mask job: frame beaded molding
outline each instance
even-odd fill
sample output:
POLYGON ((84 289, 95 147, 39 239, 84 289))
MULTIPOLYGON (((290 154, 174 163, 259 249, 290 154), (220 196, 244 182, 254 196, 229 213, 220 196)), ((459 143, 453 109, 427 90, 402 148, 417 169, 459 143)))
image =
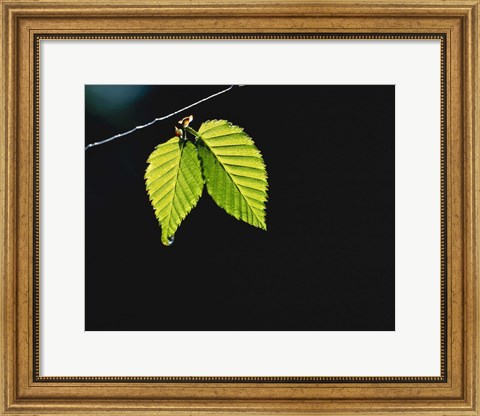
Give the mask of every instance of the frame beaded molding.
POLYGON ((446 176, 447 172, 446 141, 446 35, 434 33, 419 34, 403 33, 393 34, 389 33, 383 34, 359 33, 351 34, 325 33, 321 34, 315 33, 237 34, 150 34, 136 35, 120 34, 34 34, 34 163, 33 200, 34 219, 33 246, 34 250, 33 263, 33 377, 33 382, 77 382, 168 383, 295 383, 351 383, 447 383, 447 287, 446 206, 446 176), (440 376, 409 377, 405 376, 370 377, 354 376, 350 377, 318 376, 176 376, 60 376, 40 376, 40 269, 39 264, 40 242, 40 218, 39 214, 40 192, 40 44, 41 40, 441 40, 441 83, 440 87, 441 151, 441 164, 440 168, 441 182, 441 267, 440 286, 441 290, 440 315, 441 333, 440 376))

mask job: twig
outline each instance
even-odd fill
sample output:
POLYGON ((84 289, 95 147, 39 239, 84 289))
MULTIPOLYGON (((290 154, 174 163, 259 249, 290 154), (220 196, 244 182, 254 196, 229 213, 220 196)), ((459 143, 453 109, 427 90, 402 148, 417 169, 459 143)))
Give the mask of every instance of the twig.
POLYGON ((178 110, 165 116, 160 117, 156 118, 150 122, 142 125, 137 126, 132 129, 122 133, 117 134, 104 140, 89 144, 85 147, 85 151, 93 147, 101 145, 127 135, 131 134, 137 130, 145 128, 150 126, 159 121, 167 119, 173 116, 197 105, 217 96, 225 93, 235 87, 242 87, 245 85, 232 85, 225 89, 200 100, 178 110))

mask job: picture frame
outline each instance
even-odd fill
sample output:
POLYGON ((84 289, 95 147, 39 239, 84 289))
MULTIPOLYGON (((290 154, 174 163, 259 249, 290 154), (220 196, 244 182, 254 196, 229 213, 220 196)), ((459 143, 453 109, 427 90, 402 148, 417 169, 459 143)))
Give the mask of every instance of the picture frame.
POLYGON ((473 0, 335 2, 316 0, 302 2, 259 0, 232 3, 215 0, 197 2, 158 0, 87 1, 81 4, 70 0, 44 1, 2 0, 2 56, 1 159, 2 199, 0 215, 2 219, 1 267, 2 341, 2 414, 158 414, 201 414, 224 415, 235 413, 254 414, 372 414, 376 413, 478 415, 479 356, 478 210, 479 67, 478 56, 479 1, 473 0), (441 106, 445 165, 442 239, 444 254, 442 264, 441 345, 441 375, 437 377, 282 377, 126 377, 106 376, 84 377, 48 377, 40 375, 39 328, 43 323, 39 315, 39 259, 40 243, 38 226, 39 170, 39 44, 42 39, 223 39, 259 39, 263 37, 275 39, 315 37, 325 39, 439 39, 442 43, 442 67, 444 72, 441 106))

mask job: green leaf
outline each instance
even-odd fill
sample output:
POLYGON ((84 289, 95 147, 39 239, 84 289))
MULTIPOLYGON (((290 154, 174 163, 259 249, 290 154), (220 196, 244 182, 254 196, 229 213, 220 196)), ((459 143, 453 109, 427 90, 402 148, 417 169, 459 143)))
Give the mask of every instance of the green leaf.
POLYGON ((195 145, 190 142, 185 142, 176 137, 164 143, 157 146, 147 160, 148 166, 145 173, 146 187, 149 197, 162 230, 162 243, 166 245, 172 245, 174 235, 180 224, 187 215, 196 205, 202 193, 203 187, 203 180, 200 163, 195 145))
POLYGON ((263 158, 251 138, 245 133, 241 127, 236 126, 225 120, 212 120, 202 124, 197 134, 198 153, 202 162, 202 166, 208 192, 219 206, 229 214, 256 227, 266 230, 265 205, 267 198, 267 174, 263 158))

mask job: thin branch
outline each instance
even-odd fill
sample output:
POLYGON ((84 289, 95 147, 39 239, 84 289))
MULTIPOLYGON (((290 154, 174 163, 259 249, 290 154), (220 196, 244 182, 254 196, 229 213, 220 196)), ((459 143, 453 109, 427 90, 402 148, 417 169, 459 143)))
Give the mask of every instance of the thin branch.
POLYGON ((156 118, 150 122, 142 125, 137 126, 125 132, 117 134, 113 136, 98 142, 92 143, 85 147, 85 151, 93 147, 101 145, 114 140, 128 135, 136 131, 150 126, 159 121, 167 119, 173 116, 197 105, 217 96, 225 93, 229 91, 235 87, 242 87, 245 85, 232 85, 225 89, 200 100, 178 110, 165 116, 160 117, 156 118))

